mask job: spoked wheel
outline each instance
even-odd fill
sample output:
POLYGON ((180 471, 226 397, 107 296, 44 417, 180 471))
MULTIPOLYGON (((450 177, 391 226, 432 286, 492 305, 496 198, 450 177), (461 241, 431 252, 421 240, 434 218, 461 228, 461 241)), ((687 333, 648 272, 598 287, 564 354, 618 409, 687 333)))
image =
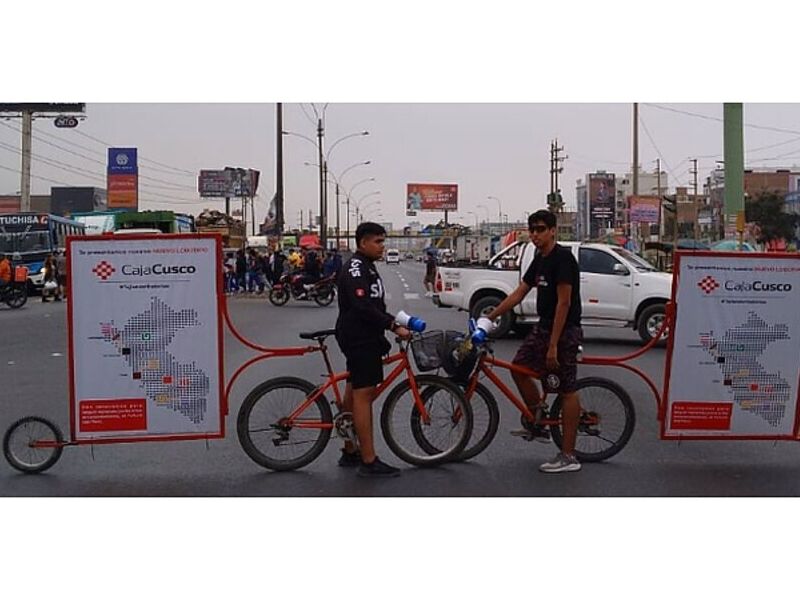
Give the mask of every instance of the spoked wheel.
POLYGON ((324 285, 319 288, 316 292, 314 299, 318 305, 324 307, 329 305, 333 302, 334 298, 334 290, 333 286, 329 285, 324 285))
POLYGON ((332 415, 328 401, 322 396, 309 403, 302 412, 290 421, 289 417, 303 405, 316 388, 309 382, 295 377, 282 377, 263 382, 249 393, 239 411, 237 421, 237 433, 242 447, 249 457, 258 464, 271 470, 282 471, 298 469, 312 462, 325 448, 332 432, 332 415))
POLYGON ((436 466, 458 457, 468 443, 472 428, 472 411, 464 400, 463 393, 459 387, 445 379, 434 375, 419 375, 414 377, 429 419, 426 423, 416 405, 409 380, 405 380, 391 390, 381 412, 381 428, 387 444, 394 454, 407 463, 418 466, 436 466))
MULTIPOLYGON (((493 440, 497 433, 500 419, 500 413, 496 400, 489 390, 482 384, 478 383, 474 394, 468 401, 472 412, 473 422, 472 432, 467 444, 454 461, 463 461, 471 459, 477 456, 487 448, 493 440)), ((428 454, 435 454, 441 451, 422 435, 418 436, 417 442, 428 454)), ((432 391, 427 387, 422 393, 422 397, 425 402, 432 391)), ((419 429, 420 434, 424 433, 419 429)))
POLYGON ((272 304, 276 306, 283 306, 288 302, 290 295, 288 288, 284 287, 273 287, 269 293, 269 299, 272 304))
POLYGON ((64 441, 60 429, 48 419, 32 416, 21 418, 12 424, 6 432, 3 439, 3 451, 6 459, 13 468, 28 474, 40 473, 52 467, 59 459, 62 453, 64 441), (39 446, 42 442, 47 445, 43 447, 39 446))
MULTIPOLYGON (((581 411, 576 443, 576 455, 582 462, 597 462, 610 458, 622 450, 631 438, 635 424, 635 410, 629 395, 621 386, 612 381, 600 378, 584 378, 577 381, 579 400, 581 411)), ((559 420, 559 425, 550 427, 553 440, 558 447, 562 447, 563 435, 561 421, 562 403, 559 395, 551 406, 550 418, 559 420)))
POLYGON ((24 286, 14 286, 9 290, 5 301, 8 306, 13 309, 16 309, 20 308, 26 304, 28 298, 27 291, 24 286))

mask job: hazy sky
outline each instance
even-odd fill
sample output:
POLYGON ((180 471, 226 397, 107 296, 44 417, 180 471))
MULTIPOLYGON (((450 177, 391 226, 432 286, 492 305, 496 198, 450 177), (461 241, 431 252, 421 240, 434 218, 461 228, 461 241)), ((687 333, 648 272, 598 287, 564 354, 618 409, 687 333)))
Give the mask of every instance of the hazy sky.
MULTIPOLYGON (((329 104, 326 113, 326 147, 347 134, 367 129, 371 135, 345 140, 331 152, 329 166, 337 174, 358 162, 370 160, 373 164, 352 169, 342 180, 346 188, 370 176, 377 181, 360 184, 353 194, 354 199, 379 189, 381 194, 363 201, 363 205, 380 198, 381 218, 376 210, 367 213, 377 220, 404 223, 405 184, 411 182, 458 183, 460 210, 451 219, 474 223, 473 210, 484 220, 486 206, 493 221, 497 219, 498 203, 486 196, 501 198, 502 210, 513 220, 543 205, 549 186, 549 142, 557 137, 567 156, 560 185, 568 205, 574 205, 576 179, 599 168, 618 173, 628 171, 631 160, 632 110, 628 104, 329 104)), ((140 159, 140 206, 144 209, 170 208, 196 214, 204 207, 223 208, 224 202, 197 199, 196 171, 237 165, 262 170, 256 218, 262 220, 275 186, 275 105, 267 104, 88 104, 85 120, 74 130, 56 129, 48 119, 34 121, 32 188, 35 194, 48 193, 52 183, 35 177, 47 178, 72 185, 105 185, 105 144, 138 147, 140 159), (58 161, 60 168, 37 160, 58 161)), ((722 154, 722 104, 640 104, 640 165, 651 171, 658 156, 669 173, 670 187, 690 182, 688 158, 698 157, 701 182, 722 154), (700 114, 708 118, 680 114, 674 110, 700 114)), ((745 104, 745 130, 746 164, 751 167, 800 165, 800 104, 745 104)), ((318 211, 318 171, 302 163, 316 161, 316 149, 310 142, 287 135, 284 146, 286 217, 290 225, 297 224, 299 209, 318 211)), ((15 194, 19 186, 19 170, 20 120, 0 121, 0 194, 15 194)), ((284 128, 314 138, 316 129, 298 104, 284 104, 284 128)), ((334 188, 330 189, 329 223, 334 224, 334 188)), ((440 219, 439 212, 422 215, 423 223, 440 219)), ((306 113, 313 116, 310 104, 305 105, 306 113)))

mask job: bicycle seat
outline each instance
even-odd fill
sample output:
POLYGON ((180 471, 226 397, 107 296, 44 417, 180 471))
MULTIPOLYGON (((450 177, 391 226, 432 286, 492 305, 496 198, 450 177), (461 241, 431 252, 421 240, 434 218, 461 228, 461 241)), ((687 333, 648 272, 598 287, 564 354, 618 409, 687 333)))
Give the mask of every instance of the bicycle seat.
POLYGON ((310 340, 316 340, 320 341, 331 335, 335 335, 335 329, 330 329, 326 330, 322 330, 313 332, 300 333, 299 336, 301 339, 310 340))

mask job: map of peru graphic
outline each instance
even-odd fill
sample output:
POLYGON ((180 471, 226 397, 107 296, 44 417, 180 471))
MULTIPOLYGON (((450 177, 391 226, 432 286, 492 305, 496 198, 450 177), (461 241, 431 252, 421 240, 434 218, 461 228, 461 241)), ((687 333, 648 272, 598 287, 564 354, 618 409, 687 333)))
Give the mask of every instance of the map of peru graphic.
POLYGON ((149 308, 142 313, 134 316, 120 329, 113 323, 101 323, 101 330, 104 341, 113 344, 131 369, 133 379, 138 381, 145 391, 147 398, 157 406, 172 410, 185 416, 194 424, 202 423, 206 414, 209 389, 209 376, 194 363, 182 364, 168 351, 169 345, 181 330, 200 325, 195 309, 174 310, 157 297, 151 297, 149 308))
POLYGON ((724 377, 723 384, 733 393, 733 402, 743 410, 762 417, 770 426, 778 427, 783 420, 790 402, 790 386, 787 380, 779 373, 769 373, 759 361, 768 346, 776 341, 789 340, 789 327, 785 324, 769 325, 754 312, 749 312, 745 323, 732 328, 725 332, 721 340, 715 339, 713 331, 701 334, 701 346, 714 358, 724 377))

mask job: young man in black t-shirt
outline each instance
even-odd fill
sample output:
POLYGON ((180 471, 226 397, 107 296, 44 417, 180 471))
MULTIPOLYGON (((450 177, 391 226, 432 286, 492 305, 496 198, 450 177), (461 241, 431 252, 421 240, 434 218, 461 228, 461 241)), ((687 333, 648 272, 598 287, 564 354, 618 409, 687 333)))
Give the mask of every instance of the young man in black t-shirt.
MULTIPOLYGON (((574 454, 580 410, 576 388, 578 350, 583 336, 580 324, 581 316, 580 279, 578 264, 570 249, 556 243, 556 216, 548 210, 540 210, 530 215, 528 223, 532 241, 537 250, 536 255, 518 287, 486 317, 479 319, 478 327, 488 332, 493 328, 493 321, 521 302, 533 287, 537 289, 536 304, 539 321, 524 341, 512 362, 540 373, 542 384, 548 392, 559 392, 562 399, 563 437, 562 451, 551 461, 540 466, 542 472, 566 472, 580 470, 581 466, 574 454)), ((542 397, 533 379, 522 374, 511 372, 525 402, 538 418, 542 397)), ((548 433, 534 424, 525 434, 547 441, 548 433)))
POLYGON ((366 222, 359 225, 355 233, 357 250, 349 261, 343 266, 337 282, 338 290, 339 314, 336 324, 336 339, 346 359, 346 366, 349 373, 343 401, 344 412, 352 412, 353 424, 361 450, 357 450, 352 443, 346 442, 339 462, 340 466, 357 466, 359 476, 390 477, 400 475, 400 470, 384 463, 376 456, 373 437, 372 405, 377 396, 377 387, 383 380, 383 356, 391 350, 391 345, 384 335, 388 329, 402 339, 410 339, 410 331, 396 322, 395 317, 386 311, 384 285, 373 262, 383 257, 386 230, 377 223, 366 222))

